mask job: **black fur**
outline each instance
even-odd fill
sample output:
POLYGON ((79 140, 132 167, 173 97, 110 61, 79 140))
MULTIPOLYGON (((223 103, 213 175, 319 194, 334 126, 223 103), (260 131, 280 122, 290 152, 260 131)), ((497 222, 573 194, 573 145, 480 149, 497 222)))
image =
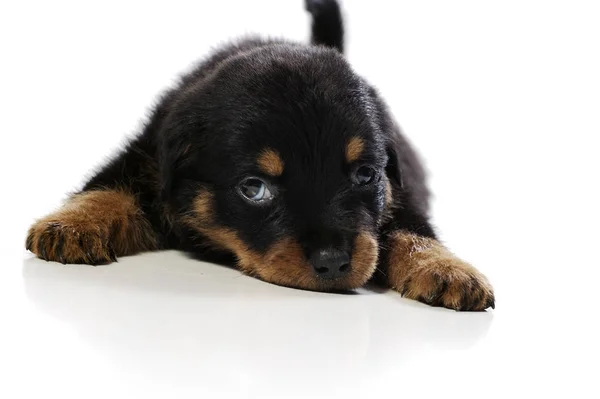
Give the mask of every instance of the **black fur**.
POLYGON ((319 248, 334 247, 349 252, 354 238, 361 231, 371 232, 379 238, 385 251, 385 234, 402 229, 427 237, 436 237, 428 221, 428 195, 423 170, 414 152, 402 135, 375 89, 353 71, 343 56, 343 29, 340 8, 335 0, 307 1, 307 8, 313 16, 313 46, 278 40, 248 38, 220 49, 183 77, 177 87, 166 93, 154 111, 142 133, 86 183, 82 191, 124 187, 135 194, 140 207, 158 238, 159 248, 172 248, 190 251, 205 259, 221 261, 228 253, 216 252, 201 233, 191 230, 181 219, 191 211, 193 201, 200 189, 206 189, 214 195, 216 223, 236 231, 252 251, 264 252, 279 238, 293 236, 300 242, 307 256, 319 248), (248 176, 258 176, 270 182, 277 197, 267 205, 253 205, 241 197, 237 188, 241 181, 248 176), (267 147, 277 150, 286 164, 281 177, 266 177, 256 166, 257 155, 267 147), (350 177, 356 168, 364 163, 377 169, 377 182, 366 186, 356 186, 350 177), (345 143, 354 136, 360 136, 367 145, 358 162, 347 164, 345 160, 345 143), (385 204, 385 176, 392 184, 394 204, 388 211, 385 204))
POLYGON ((341 11, 338 3, 334 0, 306 0, 306 9, 311 13, 313 19, 312 24, 312 43, 316 45, 323 45, 335 48, 339 51, 343 53, 344 49, 344 31, 341 11))

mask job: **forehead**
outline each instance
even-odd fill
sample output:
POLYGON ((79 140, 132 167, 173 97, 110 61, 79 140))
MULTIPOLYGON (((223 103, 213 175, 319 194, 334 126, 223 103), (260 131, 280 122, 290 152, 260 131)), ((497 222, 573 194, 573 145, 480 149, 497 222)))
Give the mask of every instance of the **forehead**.
POLYGON ((231 134, 222 149, 222 154, 234 162, 225 162, 224 167, 232 177, 239 173, 251 173, 256 172, 274 176, 286 175, 292 177, 297 175, 319 177, 322 172, 331 173, 342 169, 347 165, 357 162, 382 163, 384 154, 380 136, 375 125, 364 115, 360 117, 358 109, 351 112, 347 109, 341 109, 337 106, 313 100, 311 103, 291 104, 286 109, 276 108, 253 121, 246 127, 231 134))
MULTIPOLYGON (((219 136, 211 152, 219 155, 217 161, 223 174, 231 178, 238 178, 237 173, 250 173, 260 167, 260 158, 269 150, 276 154, 286 173, 306 175, 310 172, 322 172, 333 165, 344 165, 349 160, 377 163, 384 155, 381 140, 368 91, 350 69, 345 60, 336 53, 331 51, 315 50, 314 54, 296 53, 288 49, 284 56, 275 52, 264 51, 250 54, 235 60, 221 70, 214 80, 211 100, 214 105, 211 114, 211 125, 218 126, 219 136)), ((275 158, 270 155, 272 166, 275 158)))

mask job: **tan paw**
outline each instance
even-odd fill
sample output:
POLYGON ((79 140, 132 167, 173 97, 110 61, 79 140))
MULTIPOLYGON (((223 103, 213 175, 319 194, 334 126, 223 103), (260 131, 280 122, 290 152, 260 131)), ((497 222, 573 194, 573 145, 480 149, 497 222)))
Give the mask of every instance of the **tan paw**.
POLYGON ((81 222, 68 222, 46 218, 36 223, 30 228, 26 242, 26 248, 42 259, 49 261, 55 261, 63 263, 82 263, 94 265, 107 264, 116 261, 116 254, 109 240, 109 229, 106 225, 81 222))
POLYGON ((477 311, 484 310, 490 307, 495 308, 495 300, 492 287, 484 276, 470 265, 456 258, 449 257, 445 258, 434 257, 429 260, 423 258, 419 265, 407 274, 401 285, 397 288, 404 297, 415 299, 430 305, 465 311, 477 311))
POLYGON ((411 233, 399 232, 390 239, 391 249, 388 261, 388 280, 390 285, 405 297, 423 302, 435 306, 440 306, 457 310, 483 310, 489 307, 495 308, 495 300, 492 287, 484 275, 472 266, 458 258, 436 240, 417 236, 411 233))

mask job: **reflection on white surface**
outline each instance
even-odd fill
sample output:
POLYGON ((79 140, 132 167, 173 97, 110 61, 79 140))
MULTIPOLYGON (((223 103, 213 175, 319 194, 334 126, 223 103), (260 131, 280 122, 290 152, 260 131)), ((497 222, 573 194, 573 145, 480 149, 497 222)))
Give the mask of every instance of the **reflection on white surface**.
POLYGON ((49 263, 34 258, 24 261, 23 275, 27 297, 44 312, 69 324, 83 340, 97 350, 104 352, 115 365, 141 373, 145 379, 180 386, 198 386, 205 392, 214 392, 246 382, 261 388, 262 393, 290 392, 290 386, 296 394, 313 392, 316 382, 321 393, 334 392, 338 386, 357 380, 376 379, 382 370, 405 368, 425 351, 467 349, 485 335, 492 323, 493 313, 462 313, 425 306, 402 298, 396 293, 379 293, 363 289, 355 294, 332 294, 311 292, 279 287, 245 276, 232 269, 187 259, 182 253, 170 252, 124 258, 117 264, 95 267, 49 263))

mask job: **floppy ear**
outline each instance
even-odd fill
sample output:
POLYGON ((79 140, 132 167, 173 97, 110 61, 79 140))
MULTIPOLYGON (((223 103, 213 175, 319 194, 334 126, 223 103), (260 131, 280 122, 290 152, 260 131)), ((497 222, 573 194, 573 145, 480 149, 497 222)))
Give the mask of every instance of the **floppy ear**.
POLYGON ((178 128, 177 124, 173 123, 168 118, 158 133, 158 138, 159 182, 160 196, 163 201, 169 201, 173 192, 177 171, 185 165, 187 157, 191 147, 191 144, 187 133, 178 128))
POLYGON ((160 196, 162 201, 168 201, 171 196, 172 186, 173 170, 173 166, 176 162, 176 158, 173 154, 168 143, 161 143, 159 151, 159 178, 160 196))
POLYGON ((399 153, 398 154, 399 145, 393 136, 395 136, 393 133, 388 139, 386 145, 386 150, 388 161, 385 170, 388 179, 396 185, 401 188, 403 187, 403 176, 399 153))
POLYGON ((380 133, 383 138, 382 143, 385 148, 388 159, 385 171, 387 177, 393 185, 400 188, 404 188, 404 171, 403 158, 404 160, 403 148, 404 141, 399 128, 396 124, 386 105, 379 96, 376 89, 372 87, 363 81, 365 100, 369 105, 369 109, 373 111, 372 115, 380 133))
POLYGON ((395 126, 387 138, 387 153, 389 158, 386 173, 392 184, 399 188, 402 193, 402 201, 408 201, 425 216, 429 210, 429 201, 430 193, 426 183, 427 178, 425 170, 419 156, 415 151, 410 143, 402 134, 399 128, 395 126))
POLYGON ((198 170, 196 163, 204 158, 199 159, 198 155, 206 145, 207 135, 205 135, 207 123, 204 117, 205 112, 201 100, 194 99, 180 98, 177 105, 172 103, 160 110, 163 116, 157 128, 155 139, 158 154, 159 188, 160 196, 163 201, 172 202, 175 193, 182 190, 188 191, 190 187, 189 182, 198 178, 195 174, 198 170))
POLYGON ((175 188, 177 171, 186 165, 187 156, 192 145, 185 140, 179 139, 177 140, 168 140, 161 146, 160 151, 161 153, 159 166, 160 180, 160 193, 162 201, 168 201, 171 197, 172 193, 175 188))

